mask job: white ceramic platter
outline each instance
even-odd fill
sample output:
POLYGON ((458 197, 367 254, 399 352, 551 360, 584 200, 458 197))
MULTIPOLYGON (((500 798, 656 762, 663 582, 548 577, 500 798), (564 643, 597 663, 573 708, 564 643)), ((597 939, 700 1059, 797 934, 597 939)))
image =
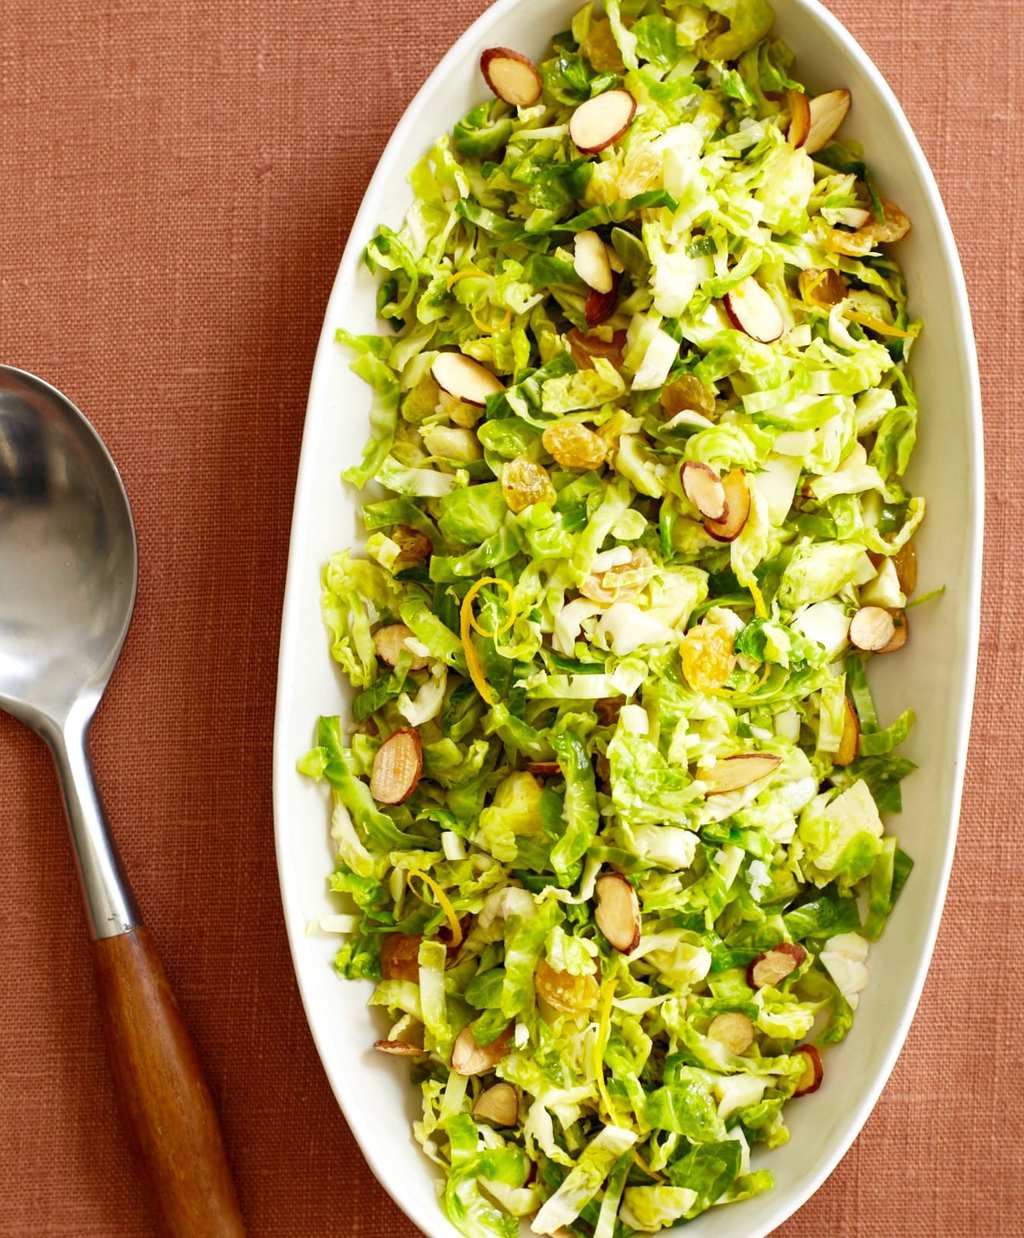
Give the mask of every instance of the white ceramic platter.
MULTIPOLYGON (((883 717, 912 702, 920 720, 906 751, 922 768, 904 784, 905 811, 895 827, 916 865, 883 940, 872 950, 872 980, 847 1041, 826 1055, 826 1082, 817 1094, 786 1110, 793 1137, 786 1147, 754 1158, 776 1174, 776 1190, 742 1204, 712 1211, 686 1226, 687 1238, 761 1237, 788 1218, 826 1178, 862 1127, 899 1053, 918 1000, 935 939, 954 848, 971 711, 978 631, 982 490, 981 417, 976 358, 962 273, 947 219, 931 172, 897 101, 866 55, 824 7, 813 0, 776 0, 778 33, 798 52, 797 72, 814 92, 845 85, 855 101, 843 135, 861 141, 883 191, 909 213, 914 228, 897 252, 909 281, 912 309, 927 322, 912 363, 923 416, 911 483, 928 498, 929 513, 919 540, 922 591, 945 583, 944 598, 914 613, 912 642, 874 678, 883 717)), ((418 1090, 407 1083, 407 1065, 369 1049, 382 1030, 376 1013, 365 1008, 370 985, 340 981, 330 966, 338 939, 307 935, 307 923, 330 907, 326 879, 332 864, 324 791, 295 773, 295 761, 310 744, 317 715, 346 711, 348 696, 331 661, 319 611, 319 571, 331 551, 358 544, 356 497, 339 482, 340 471, 358 459, 366 435, 370 390, 351 374, 333 336, 339 324, 358 332, 375 331, 375 284, 359 257, 379 220, 398 227, 410 199, 405 174, 438 135, 485 95, 476 64, 484 47, 506 44, 538 57, 551 35, 567 26, 578 0, 499 0, 457 41, 412 101, 381 158, 352 230, 330 298, 312 379, 297 485, 282 626, 274 753, 274 798, 278 863, 286 923, 306 1014, 332 1088, 374 1174, 419 1228, 432 1238, 455 1235, 437 1203, 433 1169, 412 1139, 409 1126, 418 1108, 418 1090)))

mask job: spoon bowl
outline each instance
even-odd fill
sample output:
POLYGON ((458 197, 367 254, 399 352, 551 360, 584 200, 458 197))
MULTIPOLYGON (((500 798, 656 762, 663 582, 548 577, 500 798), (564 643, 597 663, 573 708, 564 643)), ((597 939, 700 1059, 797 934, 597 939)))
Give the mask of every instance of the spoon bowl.
POLYGON ((78 409, 52 386, 37 377, 7 366, 0 371, 0 705, 41 734, 62 726, 73 709, 91 717, 116 662, 130 622, 136 592, 137 572, 136 540, 128 500, 116 468, 101 439, 78 409))

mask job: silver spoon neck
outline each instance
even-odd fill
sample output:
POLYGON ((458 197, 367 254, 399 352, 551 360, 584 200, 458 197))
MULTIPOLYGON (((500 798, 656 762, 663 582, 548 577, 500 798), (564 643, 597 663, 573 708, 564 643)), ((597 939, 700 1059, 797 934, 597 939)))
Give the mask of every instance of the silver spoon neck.
POLYGON ((90 933, 96 939, 108 938, 127 932, 141 922, 139 911, 111 840, 104 809, 94 782, 87 746, 88 717, 75 710, 61 726, 39 728, 50 749, 60 780, 90 933))

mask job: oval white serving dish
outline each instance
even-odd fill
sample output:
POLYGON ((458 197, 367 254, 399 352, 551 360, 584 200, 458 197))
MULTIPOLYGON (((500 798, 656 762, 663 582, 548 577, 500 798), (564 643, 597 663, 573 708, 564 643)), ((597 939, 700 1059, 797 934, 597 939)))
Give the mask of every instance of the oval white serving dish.
MULTIPOLYGON (((797 74, 815 91, 846 85, 855 102, 843 134, 861 141, 883 191, 910 215, 914 228, 897 252, 909 282, 912 310, 927 322, 912 365, 921 404, 921 436, 910 480, 929 500, 929 513, 919 540, 922 591, 945 583, 946 596, 914 613, 912 642, 898 659, 888 659, 873 680, 883 717, 912 702, 920 719, 906 751, 922 768, 904 784, 904 812, 894 826, 916 865, 884 938, 871 952, 872 980, 847 1041, 826 1054, 826 1081, 818 1093, 786 1110, 793 1137, 786 1147, 754 1158, 775 1173, 776 1190, 744 1203, 708 1213, 686 1227, 687 1238, 761 1237, 784 1222, 821 1184, 858 1134, 893 1067, 917 1004, 934 943, 953 855, 971 712, 978 633, 983 472, 977 365, 964 282, 952 234, 931 171, 894 96, 865 53, 817 0, 775 0, 778 33, 797 51, 797 74)), ((433 1168, 415 1144, 409 1127, 418 1110, 418 1091, 407 1083, 407 1066, 369 1049, 380 1032, 379 1016, 364 1005, 371 986, 339 980, 330 966, 338 939, 307 935, 307 923, 330 909, 325 879, 332 866, 323 791, 295 772, 295 761, 310 744, 316 716, 346 711, 349 697, 331 660, 319 610, 319 570, 332 551, 359 543, 356 496, 339 482, 340 470, 358 459, 367 430, 368 388, 351 373, 333 335, 339 324, 360 332, 375 331, 375 283, 359 258, 378 221, 398 226, 409 201, 406 173, 436 137, 485 95, 476 64, 484 47, 504 44, 538 56, 553 33, 565 27, 581 0, 498 0, 452 47, 412 101, 380 160, 351 232, 330 299, 313 372, 297 484, 282 625, 274 748, 274 797, 277 855, 286 923, 306 1015, 332 1088, 374 1174, 406 1213, 431 1238, 456 1235, 437 1203, 433 1168)))

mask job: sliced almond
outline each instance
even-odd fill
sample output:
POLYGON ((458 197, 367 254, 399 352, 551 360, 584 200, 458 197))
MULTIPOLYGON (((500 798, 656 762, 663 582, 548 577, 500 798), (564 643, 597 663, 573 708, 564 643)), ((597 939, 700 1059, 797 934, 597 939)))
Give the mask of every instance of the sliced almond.
POLYGON ((473 1105, 472 1112, 474 1119, 498 1126, 514 1126, 518 1120, 519 1099, 516 1087, 503 1081, 488 1088, 479 1095, 473 1105))
POLYGON ((680 470, 682 488, 686 496, 705 519, 716 522, 721 522, 726 518, 728 511, 726 492, 722 480, 716 471, 706 464, 694 461, 685 461, 680 470))
POLYGON ((747 970, 747 982, 753 988, 758 989, 769 986, 775 986, 803 963, 806 958, 806 950, 798 944, 784 942, 763 953, 750 963, 747 970))
MULTIPOLYGON (((378 657, 389 666, 395 666, 403 653, 407 653, 405 642, 411 638, 415 639, 412 632, 406 625, 399 623, 385 626, 376 630, 373 635, 374 648, 378 657)), ((422 670, 428 665, 429 659, 413 653, 410 670, 422 670)))
POLYGON ((373 1048, 378 1051, 392 1056, 411 1057, 423 1056, 426 1051, 421 1047, 399 1040, 382 1040, 375 1041, 373 1048))
POLYGON ((612 89, 587 100, 576 108, 569 121, 569 136, 580 151, 588 154, 600 152, 620 138, 628 129, 636 110, 636 102, 630 92, 620 89, 612 89))
POLYGON ((803 145, 808 154, 812 154, 823 148, 828 143, 839 128, 849 111, 851 100, 850 92, 845 89, 838 89, 820 95, 811 100, 809 105, 810 117, 810 130, 803 145))
POLYGON ((454 351, 445 351, 438 354, 431 365, 431 373, 440 388, 449 394, 472 405, 483 406, 486 402, 487 397, 503 390, 503 385, 493 373, 476 360, 454 351))
POLYGON ((485 1046, 478 1045, 473 1034, 471 1026, 465 1027, 454 1042, 452 1054, 452 1069, 455 1073, 465 1076, 473 1076, 489 1072, 505 1055, 511 1042, 513 1033, 512 1023, 492 1042, 485 1046))
POLYGON ((422 745, 418 731, 413 727, 394 732, 381 746, 375 755, 371 775, 370 789, 374 799, 380 804, 395 805, 405 802, 414 792, 421 776, 423 764, 422 745))
POLYGON ((794 1050, 794 1054, 799 1053, 806 1058, 807 1065, 796 1086, 793 1095, 798 1096, 806 1095, 817 1091, 823 1080, 823 1066, 820 1054, 816 1047, 809 1045, 801 1045, 794 1050))
POLYGON ((755 1030, 752 1021, 742 1012, 726 1012, 715 1017, 708 1028, 707 1037, 726 1047, 729 1051, 737 1055, 745 1053, 753 1043, 755 1036, 755 1030))
POLYGON ((626 955, 636 948, 641 936, 641 917, 639 900, 635 887, 619 872, 608 872, 598 878, 595 888, 596 895, 595 920, 598 927, 613 948, 626 955))
POLYGON ((866 606, 860 608, 854 615, 850 623, 849 634, 850 643, 860 650, 875 652, 883 650, 892 640, 895 634, 895 624, 889 612, 881 607, 873 606, 866 606))
POLYGON ((421 936, 398 933, 388 933, 382 939, 380 954, 382 975, 385 979, 406 980, 418 982, 419 976, 418 956, 421 936))
POLYGON ((606 292, 600 292, 592 288, 586 298, 584 305, 584 315, 588 326, 593 327, 598 326, 612 316, 617 308, 618 301, 619 275, 612 273, 612 288, 606 292))
POLYGON ((574 271, 592 289, 602 294, 610 292, 613 286, 613 274, 605 244, 596 232, 588 229, 576 234, 574 245, 574 271))
POLYGON ((539 761, 526 763, 525 769, 530 773, 542 778, 558 776, 561 772, 560 767, 557 761, 539 761))
POLYGON ((732 542, 744 528, 748 518, 750 509, 750 494, 745 475, 741 469, 733 469, 722 478, 726 501, 726 509, 723 518, 719 520, 704 520, 704 530, 715 540, 721 542, 732 542))
POLYGON ((697 776, 706 786, 706 795, 721 794, 740 789, 769 775, 780 764, 781 758, 775 754, 763 753, 742 753, 720 759, 714 766, 697 770, 697 776))
POLYGON ((809 103, 806 94, 800 91, 790 90, 787 94, 791 117, 787 137, 790 147, 799 148, 805 145, 811 128, 811 115, 809 103))
POLYGON ((858 754, 860 733, 859 720, 855 710, 848 698, 844 702, 844 716, 843 729, 838 749, 833 758, 833 764, 844 767, 850 765, 856 758, 858 754))
POLYGON ((886 654, 900 650, 905 645, 909 635, 909 626, 907 614, 902 610, 894 610, 889 612, 894 624, 893 636, 887 644, 876 652, 886 654))
POLYGON ((724 299, 725 309, 730 319, 736 327, 758 342, 770 343, 780 338, 785 330, 785 321, 773 298, 753 277, 748 277, 727 293, 724 299))
POLYGON ((481 72, 488 86, 497 97, 515 107, 530 107, 538 101, 542 92, 542 79, 532 60, 517 51, 504 47, 488 48, 482 53, 480 61, 481 72))

